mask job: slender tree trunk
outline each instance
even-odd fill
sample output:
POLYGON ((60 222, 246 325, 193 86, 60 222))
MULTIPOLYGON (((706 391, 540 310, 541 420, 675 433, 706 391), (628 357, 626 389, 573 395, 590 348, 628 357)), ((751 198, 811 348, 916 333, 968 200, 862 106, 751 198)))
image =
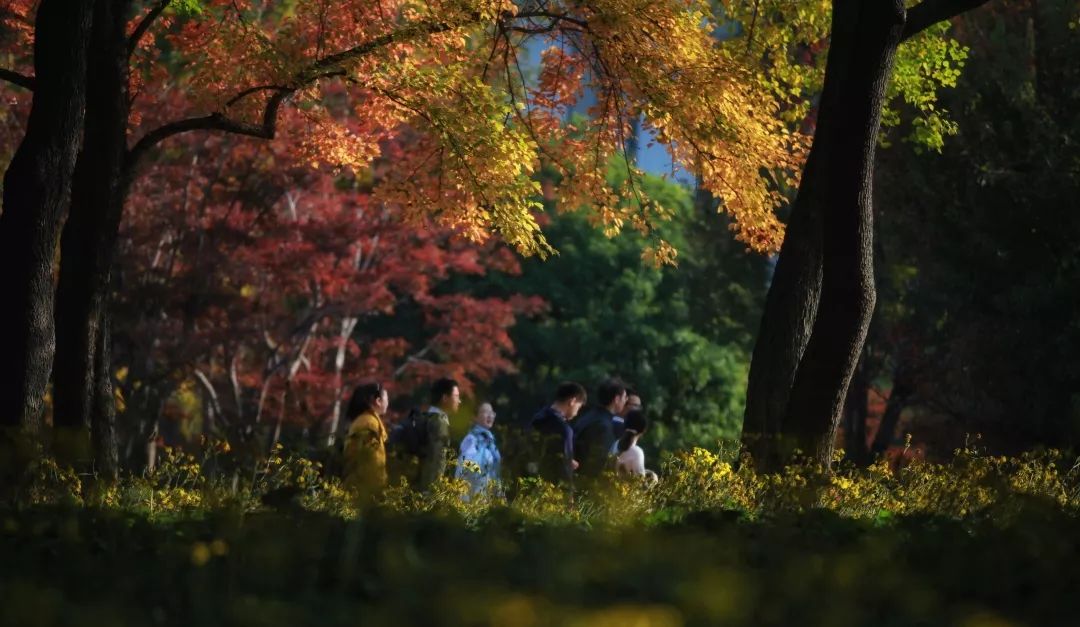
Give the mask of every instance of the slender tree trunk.
POLYGON ((91 426, 91 443, 94 454, 94 470, 97 476, 107 481, 114 481, 117 477, 119 466, 119 457, 115 413, 115 399, 110 367, 111 359, 111 317, 105 312, 99 326, 95 348, 93 412, 91 426))
POLYGON ((349 340, 358 322, 358 318, 354 316, 343 316, 335 358, 335 399, 326 443, 329 448, 334 445, 342 415, 343 370, 349 340))
POLYGON ((856 465, 861 467, 867 465, 870 455, 867 439, 866 425, 868 414, 868 406, 869 382, 867 375, 864 355, 856 368, 848 393, 844 411, 845 457, 856 465))
POLYGON ((760 470, 774 469, 782 463, 784 447, 781 442, 790 387, 810 333, 817 307, 821 281, 820 246, 820 208, 810 200, 815 172, 823 168, 821 150, 816 144, 817 152, 811 152, 798 197, 794 205, 768 294, 751 362, 742 436, 743 444, 760 470))
POLYGON ((94 12, 91 53, 88 65, 87 109, 85 139, 76 166, 70 215, 62 235, 60 272, 56 308, 57 362, 54 374, 55 419, 58 430, 76 434, 91 431, 96 434, 90 454, 98 474, 107 478, 116 477, 115 405, 113 401, 108 339, 108 298, 115 247, 128 181, 125 164, 129 113, 127 36, 128 0, 98 0, 94 12))
POLYGON ((902 365, 895 371, 892 389, 890 392, 886 407, 871 447, 871 455, 878 456, 882 454, 889 448, 893 440, 900 417, 903 410, 914 391, 914 386, 907 367, 902 365))
POLYGON ((852 20, 856 25, 856 37, 842 49, 830 50, 829 62, 841 54, 847 59, 840 78, 842 93, 831 157, 832 169, 826 181, 825 210, 823 215, 822 276, 821 295, 813 329, 795 377, 786 414, 794 444, 822 464, 830 464, 834 448, 834 434, 841 418, 848 387, 865 339, 875 302, 872 250, 872 183, 874 158, 887 85, 904 26, 905 12, 902 0, 836 0, 834 4, 834 22, 852 20))
POLYGON ((42 0, 36 13, 34 51, 35 91, 25 134, 5 174, 0 231, 0 292, 4 300, 0 315, 0 425, 25 428, 32 432, 39 431, 54 350, 53 307, 53 268, 57 241, 69 198, 76 155, 81 144, 86 94, 86 53, 90 30, 93 0, 42 0))

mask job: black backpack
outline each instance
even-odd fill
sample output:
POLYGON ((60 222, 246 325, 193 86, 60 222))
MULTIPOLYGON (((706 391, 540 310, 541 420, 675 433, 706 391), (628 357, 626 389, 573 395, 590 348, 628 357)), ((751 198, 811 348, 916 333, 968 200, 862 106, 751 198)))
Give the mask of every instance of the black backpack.
POLYGON ((417 457, 422 454, 428 442, 428 434, 427 423, 429 414, 413 407, 406 417, 396 423, 390 430, 388 434, 386 447, 388 451, 403 455, 417 457))

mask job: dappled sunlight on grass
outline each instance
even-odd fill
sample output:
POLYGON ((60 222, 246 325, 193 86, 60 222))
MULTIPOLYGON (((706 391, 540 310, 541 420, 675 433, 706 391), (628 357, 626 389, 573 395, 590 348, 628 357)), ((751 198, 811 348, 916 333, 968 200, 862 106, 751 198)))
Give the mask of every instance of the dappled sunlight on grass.
POLYGON ((1056 452, 1004 459, 962 449, 949 464, 918 463, 895 472, 883 462, 865 470, 843 467, 829 475, 809 466, 794 466, 777 475, 762 475, 711 452, 697 449, 668 458, 656 486, 612 479, 573 499, 554 486, 528 480, 509 487, 510 494, 463 503, 464 485, 446 480, 425 496, 400 485, 390 488, 379 503, 359 508, 336 480, 322 477, 316 464, 277 451, 252 478, 234 482, 231 474, 205 475, 197 458, 171 451, 154 472, 105 489, 83 489, 76 477, 45 461, 24 490, 24 503, 1 510, 0 625, 293 625, 297 624, 554 625, 939 625, 983 626, 1072 624, 1068 583, 1080 569, 1075 559, 1080 537, 1078 475, 1056 452))

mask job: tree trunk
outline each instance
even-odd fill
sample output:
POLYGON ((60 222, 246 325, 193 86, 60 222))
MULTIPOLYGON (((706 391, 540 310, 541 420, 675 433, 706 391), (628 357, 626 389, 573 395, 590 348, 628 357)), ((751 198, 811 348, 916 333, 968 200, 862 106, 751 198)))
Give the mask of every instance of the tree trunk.
POLYGON ((116 427, 114 390, 110 367, 111 359, 111 316, 105 310, 99 323, 97 342, 95 346, 93 411, 91 425, 91 442, 93 453, 93 470, 98 478, 108 481, 114 481, 117 477, 119 466, 119 457, 116 427))
POLYGON ((115 245, 127 189, 126 156, 126 136, 129 115, 127 39, 125 29, 129 4, 128 0, 99 0, 94 11, 91 54, 88 63, 87 111, 84 143, 76 165, 70 214, 62 236, 60 273, 56 306, 57 360, 54 376, 55 422, 59 432, 94 433, 92 457, 97 474, 106 478, 116 477, 115 405, 113 398, 108 340, 108 296, 115 245))
POLYGON ((896 370, 891 391, 888 399, 886 408, 873 441, 871 449, 871 455, 878 456, 886 452, 893 441, 900 416, 903 410, 915 389, 914 383, 910 376, 907 366, 901 365, 896 370))
POLYGON ((801 356, 809 337, 817 307, 821 281, 820 248, 820 208, 811 200, 813 173, 826 167, 821 161, 819 144, 815 141, 815 148, 810 154, 797 200, 793 206, 784 240, 767 296, 749 373, 746 405, 742 435, 742 443, 760 470, 772 470, 782 464, 782 437, 789 392, 801 356))
POLYGON ((843 121, 838 119, 844 93, 843 77, 856 33, 857 22, 841 12, 833 14, 832 31, 822 95, 819 103, 813 143, 802 176, 799 190, 791 211, 784 239, 767 296, 757 340, 754 348, 749 376, 742 442, 761 471, 775 470, 786 461, 793 446, 784 440, 788 402, 797 369, 811 334, 817 312, 822 280, 822 222, 828 181, 834 171, 832 154, 835 135, 843 121))
POLYGON ((845 60, 839 79, 842 96, 836 118, 837 125, 832 139, 831 170, 825 181, 822 252, 822 289, 813 329, 795 377, 786 414, 793 444, 825 466, 831 463, 836 429, 841 418, 849 384, 864 343, 875 302, 872 250, 872 183, 874 159, 885 95, 895 55, 903 32, 905 12, 902 0, 866 2, 862 0, 837 0, 834 4, 834 33, 839 22, 854 22, 856 37, 843 43, 834 40, 829 56, 830 67, 835 56, 845 60))
POLYGON ((36 13, 34 51, 35 91, 25 134, 5 174, 0 231, 0 293, 5 298, 0 317, 0 425, 39 431, 54 350, 53 307, 53 264, 64 211, 69 200, 76 155, 81 144, 86 94, 86 51, 89 38, 93 0, 42 0, 36 13))
POLYGON ((342 395, 344 391, 343 376, 343 369, 349 341, 358 322, 358 318, 354 316, 344 316, 342 320, 337 349, 335 356, 335 398, 326 443, 327 447, 332 447, 335 443, 341 421, 343 400, 342 395))
POLYGON ((845 457, 859 467, 866 466, 871 458, 867 441, 866 424, 869 411, 868 406, 869 381, 866 373, 865 354, 857 366, 848 392, 844 412, 845 457))

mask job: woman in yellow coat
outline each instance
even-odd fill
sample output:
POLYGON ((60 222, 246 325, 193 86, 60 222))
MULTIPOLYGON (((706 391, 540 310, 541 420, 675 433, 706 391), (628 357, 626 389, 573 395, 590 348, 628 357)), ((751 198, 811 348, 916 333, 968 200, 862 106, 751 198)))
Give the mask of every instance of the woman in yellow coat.
POLYGON ((381 491, 387 482, 385 446, 387 438, 387 431, 381 419, 389 404, 387 391, 378 382, 361 385, 355 388, 349 403, 347 417, 352 420, 345 439, 344 448, 344 478, 346 487, 367 498, 381 491))

